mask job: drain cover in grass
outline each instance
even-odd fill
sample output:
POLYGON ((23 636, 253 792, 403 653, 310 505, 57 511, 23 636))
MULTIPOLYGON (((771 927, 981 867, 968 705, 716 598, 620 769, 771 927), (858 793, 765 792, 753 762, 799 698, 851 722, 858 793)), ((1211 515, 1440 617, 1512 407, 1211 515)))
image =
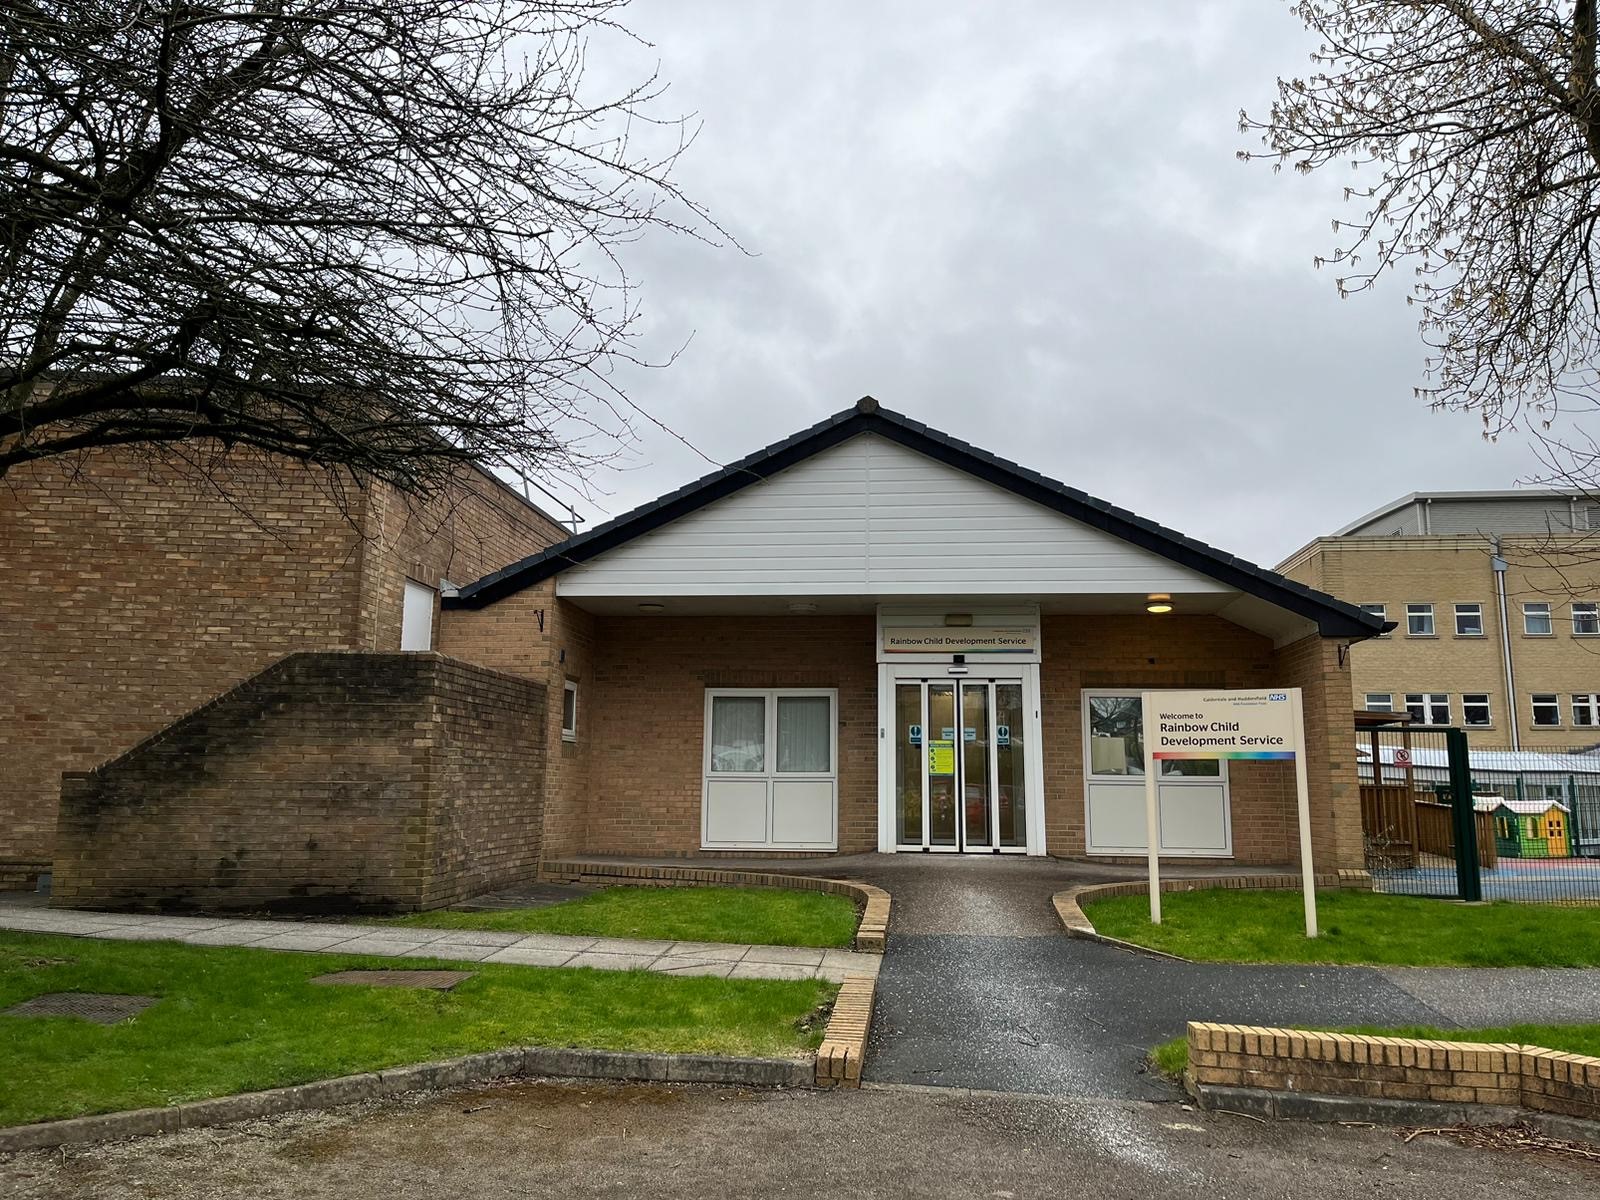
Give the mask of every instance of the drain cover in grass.
POLYGON ((359 985, 400 988, 423 988, 439 990, 450 990, 463 981, 472 977, 475 972, 442 970, 392 970, 376 969, 343 971, 327 974, 313 978, 312 983, 322 985, 359 985))
POLYGON ((78 993, 51 993, 37 996, 3 1011, 3 1015, 29 1017, 70 1016, 105 1025, 116 1024, 137 1014, 157 1002, 157 997, 135 995, 78 993))

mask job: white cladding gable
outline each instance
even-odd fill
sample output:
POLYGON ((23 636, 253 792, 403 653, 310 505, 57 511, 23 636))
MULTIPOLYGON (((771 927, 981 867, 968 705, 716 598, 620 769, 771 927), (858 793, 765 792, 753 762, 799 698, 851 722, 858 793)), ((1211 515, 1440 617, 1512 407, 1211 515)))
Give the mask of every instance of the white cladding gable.
POLYGON ((1233 590, 1210 578, 876 435, 863 434, 558 575, 558 592, 567 596, 1061 594, 1067 593, 1226 592, 1233 590))

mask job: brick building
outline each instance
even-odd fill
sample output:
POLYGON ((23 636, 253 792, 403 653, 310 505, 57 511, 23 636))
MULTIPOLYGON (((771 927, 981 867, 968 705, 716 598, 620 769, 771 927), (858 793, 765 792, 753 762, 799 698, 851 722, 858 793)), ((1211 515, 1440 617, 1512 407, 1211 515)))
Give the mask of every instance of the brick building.
POLYGON ((294 651, 426 649, 436 634, 437 593, 442 581, 474 579, 566 537, 569 531, 488 474, 463 468, 454 487, 430 503, 413 502, 386 485, 343 482, 322 470, 242 452, 224 454, 201 445, 194 453, 209 457, 204 472, 161 465, 129 453, 97 453, 72 461, 41 462, 9 473, 0 487, 0 662, 0 722, 5 730, 6 776, 0 787, 0 878, 22 886, 52 861, 61 775, 98 766, 294 651))
MULTIPOLYGON (((447 655, 544 684, 550 702, 543 835, 544 854, 704 855, 928 850, 1123 858, 1145 853, 1141 690, 1298 687, 1304 690, 1314 845, 1320 868, 1363 865, 1346 648, 1381 631, 1380 619, 881 409, 870 400, 635 511, 460 588, 443 599, 440 650, 447 655)), ((1293 861, 1298 847, 1293 767, 1281 762, 1163 763, 1158 792, 1163 855, 1259 864, 1293 861)))
POLYGON ((1417 725, 1457 725, 1470 730, 1473 748, 1520 750, 1579 748, 1600 742, 1600 526, 1600 509, 1577 491, 1530 489, 1494 492, 1419 493, 1406 496, 1297 551, 1277 569, 1289 578, 1339 597, 1395 624, 1394 631, 1351 650, 1353 692, 1358 708, 1409 713, 1417 725))

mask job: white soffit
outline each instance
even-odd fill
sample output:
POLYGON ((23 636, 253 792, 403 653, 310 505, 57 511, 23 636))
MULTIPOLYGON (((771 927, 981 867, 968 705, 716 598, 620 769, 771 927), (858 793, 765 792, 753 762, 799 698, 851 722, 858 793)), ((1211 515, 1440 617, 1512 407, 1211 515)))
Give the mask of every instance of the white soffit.
POLYGON ((1232 593, 1234 589, 1151 552, 1017 496, 994 484, 872 434, 861 435, 558 575, 557 592, 567 597, 868 595, 872 596, 1065 594, 1232 593))

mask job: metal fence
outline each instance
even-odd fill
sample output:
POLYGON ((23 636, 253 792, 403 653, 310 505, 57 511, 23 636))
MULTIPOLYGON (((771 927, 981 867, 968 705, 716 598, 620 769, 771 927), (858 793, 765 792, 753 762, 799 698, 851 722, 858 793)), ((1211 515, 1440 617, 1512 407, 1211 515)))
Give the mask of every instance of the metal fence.
POLYGON ((1600 905, 1600 754, 1475 749, 1466 731, 1434 727, 1378 726, 1358 729, 1356 736, 1367 865, 1378 891, 1464 899, 1600 905))

